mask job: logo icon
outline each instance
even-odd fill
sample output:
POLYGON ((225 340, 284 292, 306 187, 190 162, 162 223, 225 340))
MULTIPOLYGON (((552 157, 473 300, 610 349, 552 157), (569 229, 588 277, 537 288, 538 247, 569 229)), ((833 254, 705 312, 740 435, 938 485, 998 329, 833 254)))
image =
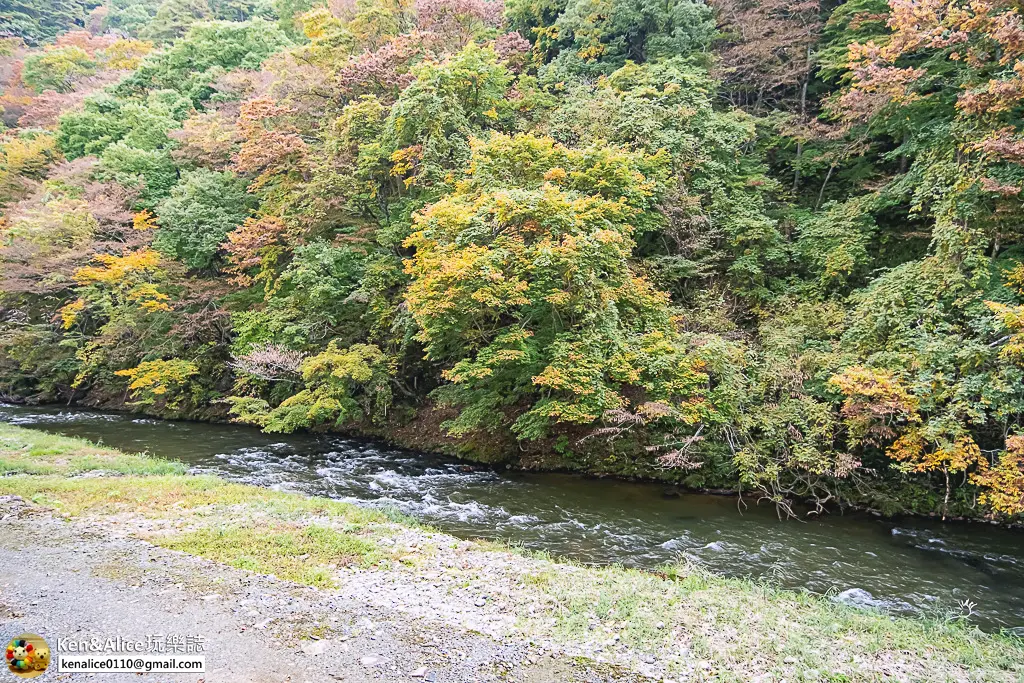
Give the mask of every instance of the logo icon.
POLYGON ((6 647, 6 662, 10 671, 20 678, 33 678, 45 672, 51 661, 51 654, 49 646, 43 638, 36 634, 26 633, 11 639, 6 647))

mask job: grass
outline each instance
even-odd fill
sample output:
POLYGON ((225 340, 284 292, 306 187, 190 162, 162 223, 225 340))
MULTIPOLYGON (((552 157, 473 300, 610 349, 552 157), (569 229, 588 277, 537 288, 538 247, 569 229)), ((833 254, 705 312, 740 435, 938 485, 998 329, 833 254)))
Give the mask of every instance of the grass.
MULTIPOLYGON (((655 652, 680 679, 725 681, 753 679, 799 681, 1024 681, 1024 646, 1017 637, 984 633, 956 618, 907 619, 848 607, 808 593, 781 589, 765 583, 715 577, 693 567, 670 567, 660 574, 616 567, 585 567, 491 541, 465 545, 440 536, 431 551, 423 542, 421 557, 436 557, 435 570, 448 571, 441 560, 458 560, 467 569, 453 569, 465 585, 506 590, 523 635, 573 645, 604 646, 604 651, 655 652)), ((390 539, 418 525, 397 513, 376 511, 341 502, 226 482, 215 477, 188 475, 180 464, 103 448, 81 441, 0 424, 0 494, 13 494, 47 506, 68 517, 118 516, 147 520, 143 534, 153 543, 239 568, 325 589, 336 588, 339 567, 351 566, 382 572, 404 564, 390 539)), ((404 568, 409 581, 415 581, 417 568, 404 568)))
POLYGON ((146 454, 128 455, 116 450, 98 447, 78 439, 36 432, 6 424, 0 423, 0 476, 19 474, 72 476, 91 471, 100 471, 125 475, 180 475, 186 472, 184 464, 153 457, 146 454))
MULTIPOLYGON (((865 680, 856 672, 868 663, 873 670, 891 667, 894 673, 914 662, 932 662, 948 674, 931 680, 997 680, 1019 680, 1024 673, 1024 651, 1017 637, 983 633, 961 620, 900 618, 873 611, 858 610, 806 592, 779 589, 761 582, 712 576, 695 567, 678 568, 664 575, 618 567, 584 567, 562 563, 523 578, 528 593, 553 605, 547 628, 567 641, 599 638, 614 639, 640 651, 677 650, 685 661, 707 663, 717 676, 726 671, 748 669, 770 673, 784 679, 795 671, 804 671, 804 680, 865 680)), ((911 676, 896 680, 925 680, 911 676)))
POLYGON ((257 529, 250 527, 235 527, 215 529, 201 529, 165 539, 161 546, 208 558, 238 568, 266 574, 274 574, 280 578, 321 588, 336 588, 337 584, 334 578, 336 567, 355 563, 365 567, 379 563, 384 557, 377 544, 352 533, 317 525, 310 525, 303 528, 280 526, 267 529, 257 529))

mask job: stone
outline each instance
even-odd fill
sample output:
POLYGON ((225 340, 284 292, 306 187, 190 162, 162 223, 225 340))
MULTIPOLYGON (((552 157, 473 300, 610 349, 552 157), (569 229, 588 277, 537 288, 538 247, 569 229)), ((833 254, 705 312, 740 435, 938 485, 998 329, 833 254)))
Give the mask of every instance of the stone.
POLYGON ((327 649, 328 645, 328 641, 324 640, 317 640, 313 641, 307 642, 300 646, 303 652, 310 655, 322 655, 327 649))
POLYGON ((372 667, 376 666, 381 662, 381 658, 376 656, 365 656, 360 659, 360 664, 365 667, 372 667))
POLYGON ((425 667, 421 667, 411 672, 410 677, 415 678, 423 678, 427 675, 427 670, 425 667))

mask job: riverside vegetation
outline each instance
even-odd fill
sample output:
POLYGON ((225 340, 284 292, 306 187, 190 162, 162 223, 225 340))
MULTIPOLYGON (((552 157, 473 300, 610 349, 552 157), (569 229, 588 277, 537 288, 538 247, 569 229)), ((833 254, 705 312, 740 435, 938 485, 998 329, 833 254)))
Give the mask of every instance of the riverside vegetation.
POLYGON ((239 420, 272 431, 348 428, 490 461, 664 479, 695 487, 727 487, 756 492, 788 515, 850 502, 882 511, 1016 519, 1024 510, 1024 266, 1020 263, 1024 141, 1024 29, 1018 4, 1007 0, 711 0, 272 0, 20 0, 0 8, 0 208, 0 394, 19 400, 63 400, 178 417, 239 420))
MULTIPOLYGON (((620 668, 616 680, 630 670, 665 680, 739 680, 851 681, 886 680, 1012 681, 1024 674, 1024 648, 1017 637, 983 633, 954 615, 921 619, 897 618, 840 604, 820 596, 782 590, 765 583, 716 578, 689 566, 667 567, 659 573, 575 565, 490 543, 461 541, 393 515, 340 502, 230 483, 212 476, 188 475, 180 464, 143 455, 129 455, 83 441, 0 424, 0 493, 6 505, 16 495, 32 507, 31 525, 38 530, 47 514, 89 531, 124 534, 164 547, 316 588, 322 602, 336 589, 402 613, 404 622, 414 618, 420 635, 465 628, 502 642, 520 642, 531 663, 544 652, 620 668)), ((332 639, 335 635, 327 624, 306 632, 290 627, 290 637, 332 639)), ((75 553, 74 540, 61 533, 63 552, 75 553)), ((47 544, 44 533, 34 549, 47 544)))

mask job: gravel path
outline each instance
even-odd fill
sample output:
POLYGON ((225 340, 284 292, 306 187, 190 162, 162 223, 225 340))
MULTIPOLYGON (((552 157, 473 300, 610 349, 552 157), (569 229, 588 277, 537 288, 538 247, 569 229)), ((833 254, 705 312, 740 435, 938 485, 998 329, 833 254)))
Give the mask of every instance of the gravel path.
POLYGON ((634 681, 635 675, 576 658, 562 657, 508 637, 494 637, 429 618, 421 610, 390 606, 391 596, 371 595, 363 585, 350 591, 318 590, 235 569, 152 545, 133 536, 123 525, 106 521, 63 521, 14 497, 0 500, 0 628, 5 639, 24 631, 40 633, 54 646, 56 637, 75 639, 124 637, 136 640, 151 634, 203 635, 206 643, 206 674, 57 674, 53 680, 140 681, 198 681, 233 683, 363 681, 580 681, 634 681))

